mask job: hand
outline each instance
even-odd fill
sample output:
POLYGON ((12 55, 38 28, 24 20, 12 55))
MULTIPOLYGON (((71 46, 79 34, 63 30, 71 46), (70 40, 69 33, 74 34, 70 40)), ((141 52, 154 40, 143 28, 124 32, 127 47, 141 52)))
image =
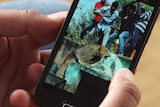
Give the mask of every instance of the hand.
MULTIPOLYGON (((105 99, 104 100, 101 104, 100 107, 136 107, 140 100, 140 93, 135 84, 134 83, 134 77, 132 73, 127 69, 121 69, 118 71, 117 72, 112 81, 109 88, 109 92, 105 99)), ((27 92, 23 90, 15 90, 11 96, 11 100, 12 104, 16 107, 40 107, 35 103, 34 99, 34 95, 27 92), (22 103, 19 103, 20 102, 22 103)), ((31 65, 28 71, 30 75, 31 80, 35 83, 39 80, 39 77, 42 72, 44 68, 45 67, 39 64, 34 64, 32 65, 31 65)))
MULTIPOLYGON (((26 71, 30 65, 34 63, 45 64, 45 58, 47 58, 45 55, 46 52, 44 51, 41 52, 39 49, 40 46, 47 44, 55 40, 55 39, 63 21, 66 15, 66 12, 59 13, 48 16, 43 15, 33 11, 27 11, 7 10, 0 10, 0 50, 1 48, 0 55, 0 107, 12 107, 9 102, 9 97, 13 90, 17 89, 17 88, 25 90, 32 94, 35 86, 34 82, 30 80, 30 79, 26 76, 31 74, 30 73, 26 71)), ((34 75, 34 72, 32 72, 34 76, 35 80, 39 78, 39 75, 34 75)), ((11 101, 13 104, 14 100, 13 97, 11 97, 11 101)), ((19 103, 26 103, 24 102, 20 102, 22 101, 20 98, 19 103)), ((24 106, 20 106, 18 107, 22 107, 24 106)), ((30 106, 28 107, 32 107, 34 106, 30 106)))
POLYGON ((103 102, 101 103, 100 107, 137 107, 138 104, 140 100, 141 95, 139 90, 136 86, 134 82, 134 77, 132 73, 127 69, 119 69, 121 70, 117 71, 109 87, 109 91, 103 102))
POLYGON ((103 17, 105 15, 101 12, 98 14, 103 17))

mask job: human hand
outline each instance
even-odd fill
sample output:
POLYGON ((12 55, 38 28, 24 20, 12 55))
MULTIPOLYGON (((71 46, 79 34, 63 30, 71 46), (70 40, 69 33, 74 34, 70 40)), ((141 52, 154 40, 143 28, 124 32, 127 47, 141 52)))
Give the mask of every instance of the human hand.
POLYGON ((139 90, 135 84, 134 81, 134 77, 132 73, 127 69, 123 68, 123 69, 118 70, 115 75, 109 87, 109 91, 107 95, 101 104, 100 107, 137 107, 138 104, 140 100, 141 95, 139 90))
MULTIPOLYGON (((104 100, 101 104, 100 107, 136 107, 140 100, 140 93, 135 84, 134 83, 134 79, 133 75, 129 70, 125 69, 121 69, 118 71, 117 72, 112 81, 109 88, 109 92, 104 100)), ((11 96, 11 103, 16 107, 40 107, 35 103, 34 96, 34 95, 27 92, 23 90, 15 90, 11 96), (22 103, 19 103, 20 102, 22 103)), ((31 80, 35 83, 39 80, 39 77, 42 72, 44 68, 44 66, 39 64, 33 64, 29 69, 28 71, 30 75, 31 80)))
MULTIPOLYGON (((9 102, 9 98, 12 91, 18 88, 19 89, 23 89, 29 92, 29 93, 33 93, 35 85, 33 81, 32 81, 26 76, 28 75, 32 76, 27 70, 30 65, 34 63, 45 64, 45 51, 41 51, 40 52, 39 47, 44 45, 50 43, 55 40, 59 30, 63 21, 66 16, 66 12, 63 12, 55 14, 48 16, 43 15, 33 11, 29 11, 5 10, 0 10, 0 50, 1 48, 0 55, 0 107, 12 107, 10 103, 9 102)), ((33 73, 35 81, 40 76, 38 75, 34 75, 34 71, 33 73)), ((24 103, 20 98, 19 103, 24 103)), ((14 102, 12 98, 14 97, 11 97, 11 102, 14 102)), ((35 107, 33 106, 25 106, 26 107, 35 107)), ((23 106, 19 106, 19 107, 23 107, 23 106)))

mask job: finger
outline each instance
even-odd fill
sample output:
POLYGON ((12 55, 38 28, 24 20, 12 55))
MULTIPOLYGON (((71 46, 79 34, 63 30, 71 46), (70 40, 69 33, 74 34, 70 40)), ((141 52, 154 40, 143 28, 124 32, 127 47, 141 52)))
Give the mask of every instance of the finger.
POLYGON ((51 50, 41 50, 40 54, 41 58, 41 63, 45 65, 46 64, 51 53, 51 50))
MULTIPOLYGON (((66 12, 60 12, 53 14, 47 16, 47 19, 45 16, 45 18, 47 21, 47 23, 44 22, 44 24, 41 28, 37 27, 42 25, 41 24, 37 25, 34 24, 32 25, 36 27, 34 27, 36 30, 36 34, 35 31, 32 33, 32 39, 33 37, 35 41, 39 41, 38 42, 41 46, 47 44, 45 43, 50 43, 54 41, 56 40, 54 39, 56 39, 62 24, 63 24, 64 20, 66 17, 68 12, 64 11, 66 12), (39 33, 39 30, 42 30, 43 32, 37 34, 38 31, 39 33), (47 27, 47 31, 46 29, 47 27)), ((33 29, 28 30, 31 31, 33 31, 33 29)), ((38 17, 34 18, 37 19, 37 18, 38 17)), ((43 23, 43 20, 42 21, 43 23)))
POLYGON ((25 91, 20 89, 18 89, 12 93, 10 97, 10 101, 13 106, 18 107, 39 107, 39 105, 35 102, 34 97, 35 96, 31 95, 25 91))
POLYGON ((28 69, 27 73, 28 77, 31 82, 30 86, 31 84, 33 87, 36 86, 36 85, 38 82, 42 74, 44 69, 44 65, 43 64, 35 63, 36 64, 32 64, 28 69))
POLYGON ((34 86, 37 84, 44 70, 44 67, 46 66, 44 66, 48 60, 49 56, 51 52, 51 50, 41 50, 40 55, 41 53, 41 64, 39 63, 35 63, 29 66, 28 71, 27 69, 27 74, 30 81, 31 81, 31 85, 34 86))
POLYGON ((134 77, 132 73, 127 69, 122 69, 118 71, 117 72, 112 81, 109 88, 109 92, 108 94, 102 103, 101 103, 100 107, 136 107, 138 104, 140 100, 140 92, 136 86, 135 87, 134 81, 134 77))
POLYGON ((35 11, 27 10, 0 10, 0 36, 11 37, 17 36, 21 36, 26 34, 30 35, 34 42, 40 45, 43 45, 51 42, 55 39, 62 24, 64 19, 65 19, 67 12, 61 12, 57 13, 47 16, 44 15, 36 12, 35 11))

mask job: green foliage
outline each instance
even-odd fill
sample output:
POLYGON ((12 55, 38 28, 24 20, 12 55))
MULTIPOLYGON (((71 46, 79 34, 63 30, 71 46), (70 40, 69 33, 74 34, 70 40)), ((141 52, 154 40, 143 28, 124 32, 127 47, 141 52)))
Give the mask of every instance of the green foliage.
POLYGON ((94 18, 93 9, 92 7, 91 9, 90 9, 86 11, 78 11, 80 12, 77 18, 77 16, 76 16, 71 19, 71 22, 67 29, 67 37, 74 41, 74 40, 78 40, 82 31, 83 27, 88 23, 94 18))
POLYGON ((73 17, 72 22, 73 24, 70 24, 69 27, 68 26, 66 33, 67 31, 67 37, 71 39, 72 40, 77 40, 77 37, 78 39, 80 34, 81 28, 78 26, 79 22, 78 24, 74 22, 77 20, 74 18, 73 17), (74 23, 75 23, 76 24, 74 24, 74 23))

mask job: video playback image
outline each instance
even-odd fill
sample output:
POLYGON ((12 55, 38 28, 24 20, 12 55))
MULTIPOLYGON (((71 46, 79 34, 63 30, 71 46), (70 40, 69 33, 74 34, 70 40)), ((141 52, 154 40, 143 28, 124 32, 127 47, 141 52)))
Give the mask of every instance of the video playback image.
POLYGON ((137 46, 139 46, 141 40, 145 38, 144 34, 154 8, 141 2, 134 0, 90 0, 79 0, 77 7, 67 28, 62 42, 61 47, 56 56, 52 66, 47 77, 46 78, 45 82, 54 86, 72 93, 76 93, 77 90, 80 85, 84 75, 86 73, 94 77, 99 78, 106 81, 110 81, 114 75, 117 70, 121 68, 129 68, 133 58, 137 51, 137 46))

